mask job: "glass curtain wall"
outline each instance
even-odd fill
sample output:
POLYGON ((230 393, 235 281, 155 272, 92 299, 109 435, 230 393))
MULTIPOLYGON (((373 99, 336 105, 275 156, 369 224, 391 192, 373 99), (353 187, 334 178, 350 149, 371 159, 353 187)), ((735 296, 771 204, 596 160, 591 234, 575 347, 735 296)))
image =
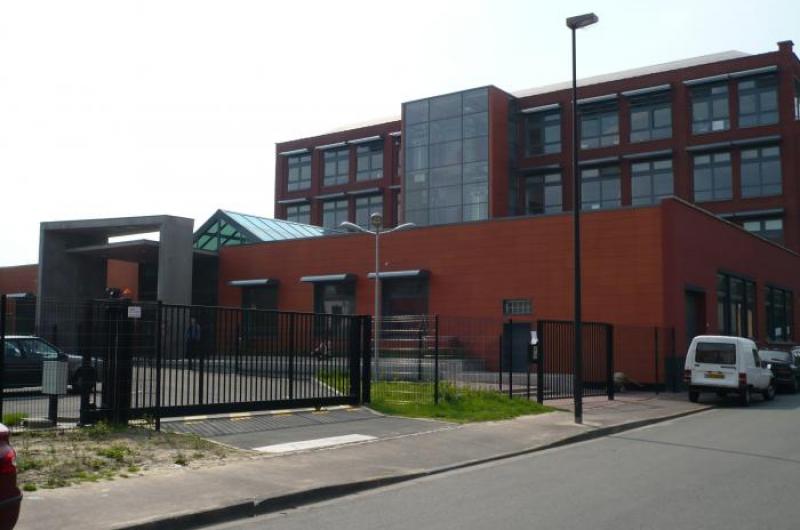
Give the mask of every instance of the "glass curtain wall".
POLYGON ((405 220, 421 226, 488 219, 488 89, 482 88, 407 103, 403 105, 405 194, 405 220))

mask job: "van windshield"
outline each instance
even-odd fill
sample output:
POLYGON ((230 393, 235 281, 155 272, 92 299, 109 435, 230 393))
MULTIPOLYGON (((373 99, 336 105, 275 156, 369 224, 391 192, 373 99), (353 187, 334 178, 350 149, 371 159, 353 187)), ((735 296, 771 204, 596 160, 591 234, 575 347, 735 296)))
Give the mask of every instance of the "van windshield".
POLYGON ((716 364, 723 364, 736 365, 736 345, 728 343, 701 342, 696 345, 695 362, 699 363, 716 364))

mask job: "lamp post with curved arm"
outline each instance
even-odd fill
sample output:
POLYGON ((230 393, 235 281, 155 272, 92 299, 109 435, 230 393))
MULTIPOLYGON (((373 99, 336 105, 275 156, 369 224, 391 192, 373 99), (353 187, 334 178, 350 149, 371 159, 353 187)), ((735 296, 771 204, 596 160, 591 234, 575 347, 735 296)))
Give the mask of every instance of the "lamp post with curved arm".
POLYGON ((375 235, 375 277, 373 331, 373 354, 375 361, 375 366, 376 380, 380 380, 380 367, 379 363, 380 355, 379 341, 380 333, 380 252, 380 238, 381 234, 386 234, 405 229, 415 227, 415 223, 405 223, 388 230, 383 230, 383 216, 379 213, 372 213, 370 216, 370 224, 374 230, 369 230, 361 226, 347 221, 340 224, 340 227, 349 229, 364 233, 375 235))

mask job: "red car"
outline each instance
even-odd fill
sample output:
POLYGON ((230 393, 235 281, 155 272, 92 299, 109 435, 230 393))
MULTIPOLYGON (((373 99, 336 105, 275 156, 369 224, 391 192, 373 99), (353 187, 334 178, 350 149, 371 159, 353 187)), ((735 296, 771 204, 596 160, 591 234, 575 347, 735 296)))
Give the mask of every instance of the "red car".
POLYGON ((21 491, 17 487, 16 453, 10 442, 10 434, 8 428, 0 422, 0 530, 10 530, 14 528, 18 519, 22 497, 21 491))

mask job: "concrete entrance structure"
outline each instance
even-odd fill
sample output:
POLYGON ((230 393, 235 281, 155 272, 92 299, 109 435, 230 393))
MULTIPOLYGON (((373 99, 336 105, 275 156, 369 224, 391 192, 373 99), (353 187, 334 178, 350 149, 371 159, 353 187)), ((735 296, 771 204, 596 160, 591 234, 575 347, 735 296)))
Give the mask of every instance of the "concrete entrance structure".
MULTIPOLYGON (((190 304, 192 295, 193 219, 164 215, 152 216, 49 222, 41 223, 40 236, 38 282, 38 296, 40 300, 83 301, 102 297, 106 288, 107 260, 113 257, 129 260, 137 255, 158 260, 157 298, 165 303, 176 304, 190 304), (110 237, 152 232, 160 232, 160 243, 156 244, 144 240, 119 244, 107 242, 110 237)), ((75 323, 67 321, 59 322, 58 315, 49 315, 48 324, 64 329, 75 323)), ((41 324, 41 304, 37 308, 37 323, 41 324)))

